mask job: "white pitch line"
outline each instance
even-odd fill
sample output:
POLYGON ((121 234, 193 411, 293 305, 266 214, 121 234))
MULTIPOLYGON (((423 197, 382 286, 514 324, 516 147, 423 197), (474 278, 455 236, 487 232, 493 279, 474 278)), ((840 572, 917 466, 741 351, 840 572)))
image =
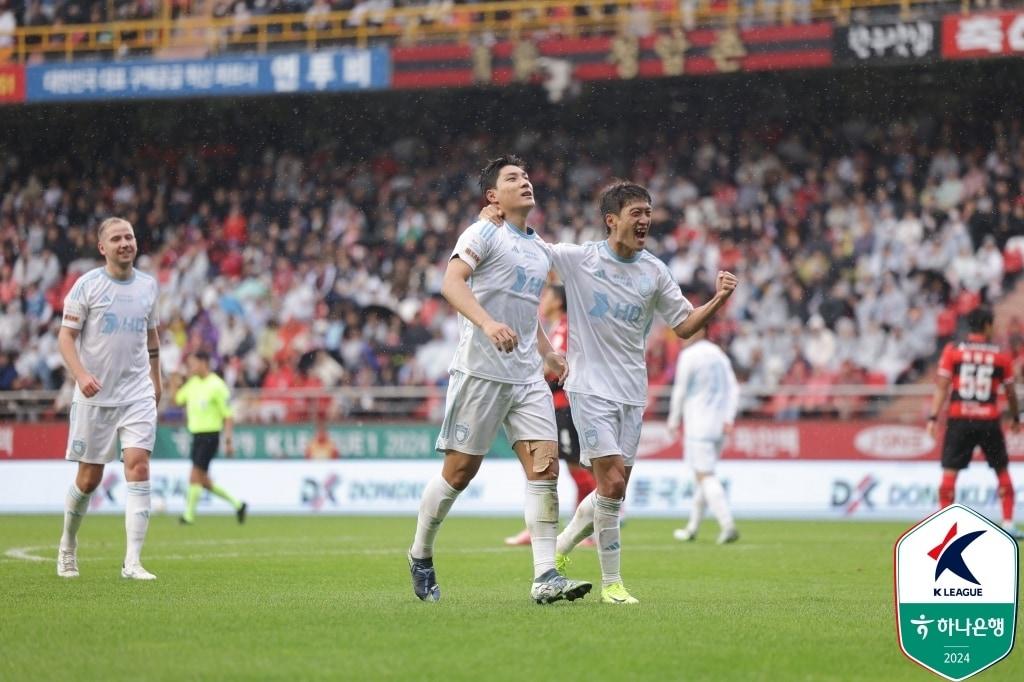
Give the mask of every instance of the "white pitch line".
MULTIPOLYGON (((216 552, 196 554, 156 554, 147 552, 147 558, 156 561, 201 561, 217 559, 250 558, 267 558, 301 556, 315 557, 330 556, 402 556, 408 549, 404 547, 367 549, 350 548, 330 550, 290 550, 270 552, 216 552)), ((30 553, 39 550, 53 550, 51 546, 36 546, 32 547, 13 548, 4 553, 7 558, 34 561, 50 561, 52 557, 41 557, 30 553)), ((517 548, 501 547, 452 549, 442 552, 442 556, 448 554, 464 555, 483 554, 494 554, 514 552, 517 548)), ((626 546, 631 551, 684 552, 688 550, 677 544, 666 543, 657 545, 646 545, 626 546)), ((117 556, 81 556, 78 561, 111 561, 117 556)), ((731 547, 724 551, 749 550, 768 546, 748 544, 731 547)), ((201 544, 197 541, 188 543, 176 543, 177 545, 201 544)), ((240 540, 234 544, 247 544, 240 540)))

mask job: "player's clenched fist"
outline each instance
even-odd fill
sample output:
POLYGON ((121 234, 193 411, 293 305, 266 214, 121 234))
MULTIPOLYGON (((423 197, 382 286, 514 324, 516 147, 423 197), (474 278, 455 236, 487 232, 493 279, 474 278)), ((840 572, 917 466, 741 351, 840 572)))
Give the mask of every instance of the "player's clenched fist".
POLYGON ((81 391, 86 398, 90 398, 96 395, 101 390, 102 386, 98 379, 90 373, 85 373, 75 378, 81 391))
POLYGON ((511 352, 518 346, 519 340, 515 332, 508 326, 502 323, 492 320, 484 323, 481 328, 498 350, 506 353, 511 352))
POLYGON ((738 283, 736 276, 729 272, 725 271, 718 271, 716 281, 716 292, 725 296, 731 295, 738 283))

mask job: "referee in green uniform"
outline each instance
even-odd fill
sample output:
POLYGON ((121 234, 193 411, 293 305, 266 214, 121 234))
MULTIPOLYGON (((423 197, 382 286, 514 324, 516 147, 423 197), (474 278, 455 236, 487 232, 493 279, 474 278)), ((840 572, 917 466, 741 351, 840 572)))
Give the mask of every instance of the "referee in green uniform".
POLYGON ((247 504, 238 500, 223 488, 213 483, 209 475, 209 467, 219 448, 221 431, 223 431, 226 455, 232 456, 234 452, 233 441, 233 414, 230 403, 230 392, 228 386, 217 374, 210 371, 210 356, 204 351, 198 351, 189 356, 187 361, 190 377, 175 393, 174 399, 176 404, 186 406, 187 427, 192 436, 191 456, 192 464, 186 509, 179 521, 183 524, 193 525, 199 498, 204 488, 227 502, 234 508, 238 522, 243 523, 246 517, 247 504))

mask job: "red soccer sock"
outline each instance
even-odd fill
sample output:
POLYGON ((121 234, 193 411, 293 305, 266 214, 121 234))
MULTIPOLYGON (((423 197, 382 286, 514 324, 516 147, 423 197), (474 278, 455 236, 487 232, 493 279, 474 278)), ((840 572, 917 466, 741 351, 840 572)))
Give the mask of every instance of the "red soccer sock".
POLYGON ((1015 497, 1013 484, 1008 470, 1004 470, 998 473, 998 495, 1001 501, 1003 518, 1004 522, 1012 522, 1014 513, 1014 509, 1015 497))
POLYGON ((578 491, 577 507, 596 487, 596 482, 592 473, 586 469, 581 467, 570 467, 570 474, 576 484, 578 491))
POLYGON ((944 508, 953 504, 955 497, 955 487, 957 476, 957 472, 952 472, 944 471, 941 483, 939 489, 939 502, 940 508, 944 508))

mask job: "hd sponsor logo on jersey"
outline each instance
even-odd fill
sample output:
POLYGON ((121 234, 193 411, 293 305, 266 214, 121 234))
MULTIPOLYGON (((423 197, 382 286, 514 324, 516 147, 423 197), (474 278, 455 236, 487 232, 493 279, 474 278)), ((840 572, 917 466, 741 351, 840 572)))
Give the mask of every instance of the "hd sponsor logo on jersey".
POLYGON ((894 553, 896 615, 899 644, 905 655, 918 664, 949 680, 963 680, 993 665, 1008 655, 1013 645, 1018 598, 1019 560, 1017 543, 997 525, 966 506, 955 504, 932 515, 906 532, 896 543, 894 553))
POLYGON ((104 313, 101 319, 100 329, 100 333, 106 335, 118 333, 138 333, 146 331, 146 317, 121 317, 113 313, 104 313))

